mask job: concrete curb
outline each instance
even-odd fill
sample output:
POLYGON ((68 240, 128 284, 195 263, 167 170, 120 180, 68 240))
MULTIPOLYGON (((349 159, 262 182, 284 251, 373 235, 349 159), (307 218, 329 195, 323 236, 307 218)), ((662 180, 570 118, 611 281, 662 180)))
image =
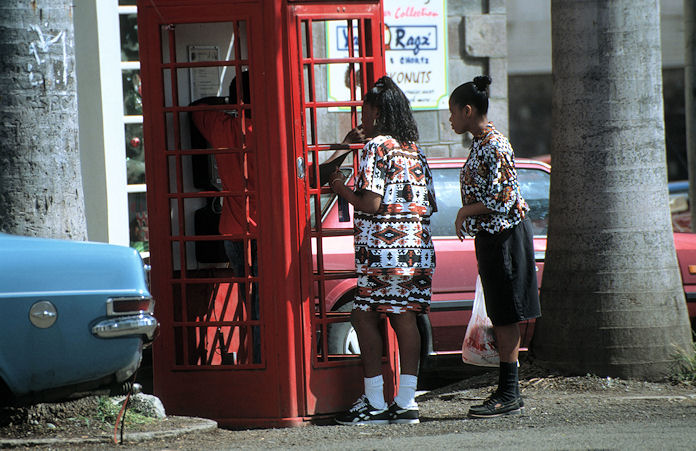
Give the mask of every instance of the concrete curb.
MULTIPOLYGON (((134 443, 163 438, 172 438, 188 433, 206 431, 217 429, 218 425, 215 421, 208 419, 192 417, 174 417, 188 420, 187 425, 179 428, 169 430, 146 432, 124 432, 124 443, 134 443)), ((35 446, 58 445, 84 444, 95 443, 113 443, 113 437, 105 435, 98 437, 92 437, 82 438, 78 437, 68 438, 38 438, 34 439, 30 438, 20 439, 0 439, 0 448, 29 447, 35 446)))

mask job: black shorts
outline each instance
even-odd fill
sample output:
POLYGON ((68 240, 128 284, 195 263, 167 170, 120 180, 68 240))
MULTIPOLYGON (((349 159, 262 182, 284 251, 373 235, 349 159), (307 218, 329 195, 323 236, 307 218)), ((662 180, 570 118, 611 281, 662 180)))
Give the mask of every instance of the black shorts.
POLYGON ((527 218, 512 228, 493 234, 484 231, 477 234, 475 238, 475 247, 479 273, 483 287, 488 315, 494 326, 501 326, 511 324, 541 316, 531 222, 527 218))

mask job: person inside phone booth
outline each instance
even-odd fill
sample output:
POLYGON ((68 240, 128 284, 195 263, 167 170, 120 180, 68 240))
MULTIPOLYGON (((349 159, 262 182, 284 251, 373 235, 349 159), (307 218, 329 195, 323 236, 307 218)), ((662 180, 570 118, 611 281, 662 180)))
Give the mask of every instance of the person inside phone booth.
MULTIPOLYGON (((223 199, 219 225, 219 234, 228 234, 242 237, 248 231, 253 234, 257 229, 257 202, 254 194, 249 197, 249 211, 247 217, 246 200, 244 194, 245 183, 248 190, 255 194, 257 184, 255 178, 256 162, 255 149, 251 146, 254 142, 251 110, 247 108, 242 109, 241 105, 251 105, 249 71, 241 71, 240 86, 236 75, 230 84, 228 97, 207 97, 196 100, 190 105, 219 105, 224 104, 237 105, 239 88, 243 97, 240 108, 231 112, 223 110, 201 110, 191 112, 192 123, 213 149, 237 149, 240 152, 220 153, 214 155, 223 190, 234 194, 223 199), (246 147, 246 172, 244 155, 240 150, 246 147), (244 114, 238 114, 241 109, 244 114)), ((245 264, 247 253, 242 239, 224 240, 224 248, 234 277, 245 277, 245 264)), ((257 285, 253 283, 251 293, 251 320, 259 320, 259 302, 257 285)), ((260 363, 260 329, 255 325, 252 329, 253 341, 253 363, 260 363)), ((255 239, 248 240, 251 256, 251 276, 258 276, 257 243, 255 239)), ((239 285, 240 300, 245 300, 246 295, 244 285, 239 285)))

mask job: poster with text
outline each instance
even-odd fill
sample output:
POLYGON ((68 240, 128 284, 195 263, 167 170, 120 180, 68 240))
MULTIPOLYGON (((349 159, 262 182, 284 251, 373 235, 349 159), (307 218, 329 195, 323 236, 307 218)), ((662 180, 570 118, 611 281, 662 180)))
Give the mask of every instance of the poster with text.
MULTIPOLYGON (((384 0, 385 44, 385 58, 386 72, 406 94, 413 109, 447 109, 447 31, 446 0, 384 0)), ((328 58, 344 58, 348 56, 348 44, 349 35, 345 21, 331 21, 326 24, 328 58)), ((340 101, 350 99, 350 94, 346 82, 346 74, 349 68, 347 64, 335 64, 328 67, 328 94, 330 100, 340 101)), ((358 37, 357 26, 353 26, 353 38, 357 45, 358 37)))

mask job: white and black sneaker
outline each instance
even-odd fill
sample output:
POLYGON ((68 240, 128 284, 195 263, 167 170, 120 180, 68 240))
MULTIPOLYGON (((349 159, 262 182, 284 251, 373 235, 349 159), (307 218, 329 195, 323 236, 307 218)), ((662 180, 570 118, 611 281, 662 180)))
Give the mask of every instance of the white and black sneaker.
POLYGON ((395 402, 389 406, 388 410, 389 416, 389 420, 391 424, 415 424, 419 423, 419 410, 417 406, 408 408, 402 408, 395 402))
POLYGON ((336 416, 335 420, 338 424, 347 425, 389 424, 389 412, 387 408, 381 409, 374 408, 369 402, 368 398, 363 394, 353 405, 349 410, 336 416))

